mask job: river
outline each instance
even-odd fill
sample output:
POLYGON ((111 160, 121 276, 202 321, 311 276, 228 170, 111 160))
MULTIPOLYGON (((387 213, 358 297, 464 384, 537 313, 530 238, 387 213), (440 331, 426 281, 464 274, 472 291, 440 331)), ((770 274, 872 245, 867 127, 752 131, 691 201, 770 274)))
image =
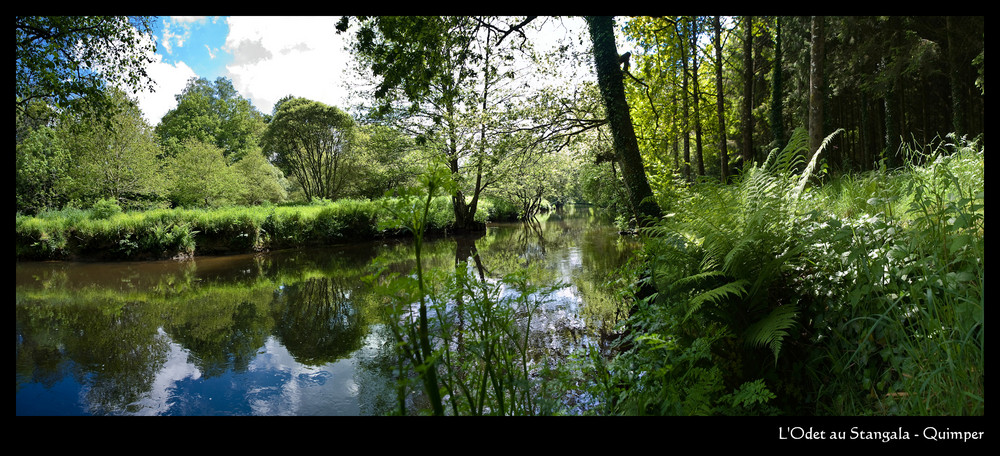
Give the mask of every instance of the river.
MULTIPOLYGON (((392 344, 378 305, 364 278, 372 272, 371 261, 377 257, 406 269, 413 262, 411 242, 395 240, 255 254, 197 258, 185 261, 98 263, 56 262, 17 262, 16 267, 16 415, 168 415, 191 416, 246 415, 382 415, 393 409, 395 397, 392 344)), ((617 279, 618 269, 634 255, 637 244, 633 238, 619 236, 614 226, 584 205, 540 216, 532 223, 489 224, 485 235, 435 238, 425 243, 425 268, 453 268, 460 259, 487 277, 498 277, 524 265, 536 265, 534 280, 564 283, 533 320, 533 347, 554 360, 602 341, 623 314, 621 301, 607 284, 617 279)))

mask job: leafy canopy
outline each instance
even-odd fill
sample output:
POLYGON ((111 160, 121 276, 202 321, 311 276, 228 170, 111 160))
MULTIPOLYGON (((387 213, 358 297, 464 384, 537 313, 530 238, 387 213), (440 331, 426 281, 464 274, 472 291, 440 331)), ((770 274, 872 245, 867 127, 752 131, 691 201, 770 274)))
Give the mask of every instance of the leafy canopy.
POLYGON ((116 104, 106 95, 105 86, 110 83, 136 91, 153 89, 153 82, 146 72, 146 65, 154 60, 155 44, 148 36, 151 32, 152 17, 100 16, 16 16, 16 57, 15 61, 16 109, 21 114, 33 100, 45 99, 59 107, 81 112, 87 106, 95 115, 112 110, 116 104))

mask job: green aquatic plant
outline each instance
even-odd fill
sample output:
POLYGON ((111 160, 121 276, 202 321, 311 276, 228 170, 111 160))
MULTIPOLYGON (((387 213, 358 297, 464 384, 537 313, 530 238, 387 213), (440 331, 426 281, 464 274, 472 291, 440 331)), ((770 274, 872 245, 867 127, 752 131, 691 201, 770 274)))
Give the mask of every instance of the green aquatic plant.
POLYGON ((398 411, 404 415, 407 409, 407 390, 411 373, 418 378, 431 412, 435 415, 534 415, 550 408, 550 402, 537 391, 545 389, 532 379, 534 364, 529 341, 532 318, 538 309, 561 284, 547 285, 536 284, 529 270, 520 268, 495 280, 474 273, 472 265, 458 260, 453 268, 426 268, 423 249, 431 206, 438 193, 447 193, 454 185, 446 168, 430 172, 421 178, 421 186, 405 191, 397 198, 386 201, 385 211, 394 216, 386 219, 386 228, 404 228, 413 233, 413 267, 408 271, 391 270, 392 261, 377 259, 373 262, 375 272, 366 279, 386 303, 386 319, 399 353, 399 377, 398 411))

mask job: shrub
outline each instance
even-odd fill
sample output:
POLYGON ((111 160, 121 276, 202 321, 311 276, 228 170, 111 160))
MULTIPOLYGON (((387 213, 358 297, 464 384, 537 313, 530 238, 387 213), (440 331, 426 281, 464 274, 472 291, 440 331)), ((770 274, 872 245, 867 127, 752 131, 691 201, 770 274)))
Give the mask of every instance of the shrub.
POLYGON ((122 208, 115 199, 103 198, 94 203, 91 209, 91 218, 99 220, 108 219, 115 215, 122 213, 122 208))

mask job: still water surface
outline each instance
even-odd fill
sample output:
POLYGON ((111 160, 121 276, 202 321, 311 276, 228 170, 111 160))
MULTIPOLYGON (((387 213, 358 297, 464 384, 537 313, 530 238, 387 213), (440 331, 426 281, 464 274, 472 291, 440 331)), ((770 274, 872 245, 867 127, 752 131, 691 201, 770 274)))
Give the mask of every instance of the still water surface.
MULTIPOLYGON (((377 255, 407 272, 412 265, 412 246, 406 241, 383 241, 353 245, 291 250, 265 254, 199 258, 191 261, 99 263, 33 262, 16 264, 16 415, 377 415, 389 412, 395 401, 392 347, 377 300, 362 278, 373 271, 369 265, 377 255)), ((499 277, 527 264, 538 266, 535 277, 539 281, 566 284, 533 320, 533 345, 546 356, 558 357, 600 341, 600 335, 608 332, 623 310, 607 284, 637 248, 632 239, 620 236, 608 222, 585 207, 539 217, 535 223, 491 224, 484 236, 439 238, 426 243, 425 268, 454 268, 457 261, 464 261, 487 277, 499 277)))

